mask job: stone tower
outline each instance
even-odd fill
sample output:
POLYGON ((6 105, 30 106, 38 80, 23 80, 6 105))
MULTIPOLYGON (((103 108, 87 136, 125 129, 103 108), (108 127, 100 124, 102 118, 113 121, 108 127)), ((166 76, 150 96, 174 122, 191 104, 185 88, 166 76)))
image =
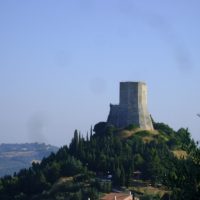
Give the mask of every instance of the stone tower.
POLYGON ((114 105, 110 104, 110 111, 107 122, 119 128, 123 128, 128 126, 132 124, 146 130, 153 130, 153 127, 150 115, 148 112, 147 105, 147 87, 145 83, 141 82, 120 82, 120 101, 119 105, 114 105))

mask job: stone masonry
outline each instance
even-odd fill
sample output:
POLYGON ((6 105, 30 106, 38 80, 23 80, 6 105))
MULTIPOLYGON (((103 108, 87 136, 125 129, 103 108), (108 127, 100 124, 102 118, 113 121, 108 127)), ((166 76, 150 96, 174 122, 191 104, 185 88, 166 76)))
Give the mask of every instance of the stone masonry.
POLYGON ((124 128, 128 126, 133 124, 145 130, 153 130, 153 127, 150 115, 147 108, 147 87, 145 83, 141 82, 120 82, 120 101, 119 105, 114 105, 110 104, 110 112, 108 117, 107 122, 119 128, 124 128))

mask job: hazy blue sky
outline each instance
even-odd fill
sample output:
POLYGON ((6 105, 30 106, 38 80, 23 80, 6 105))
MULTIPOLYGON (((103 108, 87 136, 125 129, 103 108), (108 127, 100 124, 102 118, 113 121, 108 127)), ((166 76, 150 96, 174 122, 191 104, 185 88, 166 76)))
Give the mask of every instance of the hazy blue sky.
POLYGON ((45 142, 57 145, 69 144, 75 128, 79 130, 84 134, 97 122, 106 120, 109 112, 109 103, 119 103, 119 81, 145 81, 148 86, 148 100, 149 110, 155 121, 164 122, 170 125, 176 130, 181 127, 188 127, 195 139, 200 141, 200 119, 196 115, 200 110, 200 0, 194 0, 150 0, 72 0, 28 0, 0 0, 0 143, 29 142, 45 142))

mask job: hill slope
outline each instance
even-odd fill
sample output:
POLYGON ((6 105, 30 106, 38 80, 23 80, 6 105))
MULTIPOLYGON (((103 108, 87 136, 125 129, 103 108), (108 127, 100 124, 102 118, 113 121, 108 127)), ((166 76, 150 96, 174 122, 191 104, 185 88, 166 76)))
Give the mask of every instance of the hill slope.
POLYGON ((42 160, 41 164, 33 164, 32 167, 26 170, 21 170, 15 177, 10 176, 0 179, 0 199, 36 200, 85 199, 98 199, 101 194, 116 189, 125 188, 140 196, 141 199, 153 199, 149 195, 154 195, 154 199, 168 198, 180 200, 184 199, 193 200, 200 199, 200 150, 191 138, 188 130, 182 128, 177 131, 175 131, 168 126, 162 123, 153 123, 157 132, 140 131, 133 134, 122 135, 127 131, 134 132, 130 126, 125 130, 120 130, 104 122, 101 122, 94 126, 94 135, 91 130, 90 136, 83 138, 78 131, 74 131, 74 136, 69 146, 65 146, 59 149, 56 154, 52 154, 48 157, 42 160), (188 153, 186 157, 177 156, 172 152, 182 152, 188 153), (136 172, 140 175, 135 176, 136 172))
POLYGON ((41 161, 43 157, 45 157, 49 156, 51 152, 55 152, 59 149, 57 147, 50 145, 35 143, 27 143, 23 144, 0 144, 0 176, 8 175, 18 171, 23 168, 27 168, 31 166, 32 162, 39 162, 41 161))

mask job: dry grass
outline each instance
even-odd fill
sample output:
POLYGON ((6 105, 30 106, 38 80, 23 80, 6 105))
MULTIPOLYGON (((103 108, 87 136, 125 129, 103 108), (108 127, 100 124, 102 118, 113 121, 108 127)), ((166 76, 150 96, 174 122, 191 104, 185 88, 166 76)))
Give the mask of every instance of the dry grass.
POLYGON ((170 191, 163 187, 159 188, 151 186, 146 186, 140 187, 142 186, 138 187, 132 186, 134 187, 130 187, 129 189, 134 191, 138 193, 150 195, 159 195, 161 198, 164 194, 169 193, 170 193, 170 191))
POLYGON ((140 128, 136 128, 132 130, 123 130, 118 133, 118 135, 122 138, 128 138, 136 134, 138 135, 144 131, 150 135, 155 136, 161 134, 156 130, 150 130, 148 131, 140 128))
POLYGON ((157 130, 145 130, 140 128, 136 128, 132 130, 122 130, 117 133, 120 138, 123 139, 129 138, 137 135, 138 136, 142 139, 144 143, 148 143, 152 141, 156 141, 161 140, 167 142, 169 140, 168 136, 162 133, 157 130))
POLYGON ((142 129, 137 128, 133 130, 123 130, 118 133, 121 138, 128 138, 132 136, 136 133, 140 131, 142 129))
POLYGON ((142 138, 143 142, 145 143, 149 143, 154 140, 156 140, 152 137, 150 136, 146 136, 142 138))
POLYGON ((172 153, 179 159, 186 159, 188 156, 187 152, 183 150, 173 150, 172 153))

